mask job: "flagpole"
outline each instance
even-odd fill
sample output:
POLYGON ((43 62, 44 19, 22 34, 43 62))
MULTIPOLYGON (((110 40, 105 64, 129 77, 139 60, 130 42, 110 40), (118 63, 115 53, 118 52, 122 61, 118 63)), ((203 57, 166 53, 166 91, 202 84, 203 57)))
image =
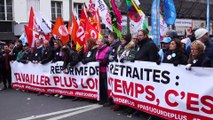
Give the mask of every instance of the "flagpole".
MULTIPOLYGON (((69 20, 71 25, 72 23, 72 0, 69 0, 69 10, 70 14, 69 12, 70 17, 69 20)), ((71 35, 69 35, 70 39, 71 40, 71 35)), ((71 41, 71 46, 72 46, 72 42, 71 41)))
POLYGON ((210 32, 210 0, 207 0, 207 19, 206 17, 207 21, 207 31, 210 32))
POLYGON ((160 43, 160 12, 159 14, 160 10, 160 0, 157 0, 156 5, 157 3, 156 8, 156 16, 157 30, 156 28, 157 32, 156 30, 157 36, 157 40, 156 38, 157 42, 156 40, 156 45, 159 45, 160 43))

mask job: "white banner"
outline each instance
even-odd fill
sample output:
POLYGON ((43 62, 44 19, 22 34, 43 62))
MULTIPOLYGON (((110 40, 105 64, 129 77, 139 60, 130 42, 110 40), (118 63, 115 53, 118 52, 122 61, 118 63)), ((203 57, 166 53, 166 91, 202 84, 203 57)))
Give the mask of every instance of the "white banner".
POLYGON ((115 103, 129 106, 139 110, 171 120, 213 120, 213 68, 194 68, 190 71, 185 69, 185 66, 179 65, 176 67, 171 64, 165 64, 157 65, 156 63, 148 62, 142 62, 136 61, 133 63, 126 62, 124 63, 117 63, 113 62, 108 65, 108 91, 115 103))
POLYGON ((190 19, 176 19, 175 24, 175 26, 190 27, 191 27, 193 23, 194 22, 190 19))
POLYGON ((21 89, 26 90, 51 94, 59 94, 67 96, 73 96, 87 98, 97 100, 99 100, 99 63, 97 62, 92 62, 84 65, 80 63, 74 67, 70 67, 68 68, 68 72, 69 73, 65 74, 61 71, 63 63, 64 62, 50 63, 49 63, 45 65, 28 63, 29 64, 24 64, 16 62, 12 63, 11 62, 12 76, 12 84, 13 88, 17 88, 21 89))

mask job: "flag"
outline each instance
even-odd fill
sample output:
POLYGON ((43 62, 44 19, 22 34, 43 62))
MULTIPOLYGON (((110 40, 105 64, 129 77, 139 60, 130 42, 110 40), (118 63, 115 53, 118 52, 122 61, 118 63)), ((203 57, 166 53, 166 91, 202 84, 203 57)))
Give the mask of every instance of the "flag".
POLYGON ((141 11, 133 0, 126 0, 127 5, 128 13, 130 20, 130 29, 131 33, 134 33, 141 29, 149 30, 148 29, 148 27, 147 22, 145 18, 145 15, 142 10, 141 11))
POLYGON ((80 23, 78 29, 76 33, 77 39, 79 41, 77 41, 81 47, 82 46, 85 44, 85 30, 86 22, 88 22, 86 14, 84 10, 85 9, 82 9, 81 14, 80 23))
POLYGON ((122 17, 121 13, 118 8, 116 4, 115 5, 115 0, 109 0, 111 1, 110 4, 111 7, 114 12, 115 18, 116 16, 116 21, 117 27, 120 31, 121 33, 122 31, 122 24, 121 26, 122 21, 122 17))
POLYGON ((120 10, 118 13, 117 6, 115 5, 115 1, 113 0, 109 0, 110 12, 111 18, 113 32, 114 31, 120 40, 122 37, 120 30, 121 31, 120 29, 123 29, 119 26, 121 26, 120 18, 119 19, 118 16, 121 17, 119 15, 120 10), (118 17, 117 15, 116 17, 116 13, 117 13, 118 17))
POLYGON ((88 9, 88 11, 92 14, 90 15, 95 16, 96 14, 95 4, 91 1, 93 0, 89 0, 88 9))
POLYGON ((169 29, 167 26, 167 25, 164 20, 162 15, 160 13, 160 40, 162 40, 164 36, 169 29))
POLYGON ((33 29, 34 23, 34 11, 32 7, 31 6, 30 12, 29 21, 28 22, 28 26, 25 25, 24 27, 26 36, 28 41, 29 46, 32 46, 33 40, 33 31, 29 29, 29 28, 33 29))
POLYGON ((52 24, 50 20, 48 20, 42 16, 40 12, 37 12, 36 15, 36 22, 37 24, 41 29, 44 33, 45 35, 52 32, 52 24))
POLYGON ((175 6, 173 0, 164 0, 164 19, 167 24, 172 25, 175 23, 176 17, 176 11, 175 6))
POLYGON ((69 40, 69 36, 68 31, 66 27, 63 22, 62 18, 59 16, 58 17, 53 28, 53 29, 52 33, 56 35, 61 39, 63 44, 67 43, 69 40))
POLYGON ((23 32, 19 39, 22 41, 22 45, 25 45, 27 42, 28 41, 26 36, 25 32, 23 32))
POLYGON ((152 32, 153 40, 156 45, 159 45, 160 43, 160 0, 153 0, 152 5, 151 15, 152 27, 152 32))
POLYGON ((75 13, 73 11, 72 16, 72 23, 71 27, 68 28, 70 28, 69 32, 71 36, 71 37, 75 44, 76 44, 77 40, 78 42, 77 38, 77 34, 76 34, 79 26, 75 17, 75 13))
POLYGON ((111 31, 113 31, 112 28, 112 23, 111 18, 108 7, 107 6, 103 0, 96 0, 95 5, 96 10, 98 10, 99 11, 102 23, 111 31))
POLYGON ((88 40, 86 39, 92 38, 96 40, 98 40, 99 36, 99 32, 88 22, 86 25, 86 35, 85 39, 88 40))

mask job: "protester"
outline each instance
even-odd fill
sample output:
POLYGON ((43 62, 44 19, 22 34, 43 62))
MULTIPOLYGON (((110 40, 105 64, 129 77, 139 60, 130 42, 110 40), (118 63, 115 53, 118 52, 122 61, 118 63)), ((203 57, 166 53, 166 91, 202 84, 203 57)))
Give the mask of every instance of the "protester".
POLYGON ((108 41, 110 45, 110 48, 107 54, 107 57, 109 62, 114 61, 117 59, 117 50, 119 46, 121 43, 121 42, 118 38, 115 32, 111 32, 108 36, 108 41))
POLYGON ((88 62, 92 62, 96 61, 96 55, 97 49, 96 40, 91 38, 87 40, 86 45, 86 51, 84 55, 83 54, 82 62, 83 64, 87 64, 88 62))
POLYGON ((11 51, 10 52, 11 57, 11 61, 15 61, 17 58, 18 53, 21 51, 22 51, 22 46, 23 48, 22 44, 22 41, 20 40, 16 40, 15 45, 11 51))
POLYGON ((36 48, 32 54, 32 60, 31 60, 33 64, 37 64, 37 63, 41 62, 42 57, 41 59, 42 55, 42 41, 39 39, 35 41, 36 43, 36 48))
POLYGON ((62 54, 61 49, 62 45, 61 41, 58 40, 54 42, 54 50, 52 62, 54 63, 58 61, 62 61, 62 54))
POLYGON ((187 62, 187 58, 184 54, 181 42, 179 39, 174 39, 170 42, 169 49, 164 55, 164 59, 163 62, 166 63, 173 63, 176 67, 178 64, 182 64, 185 65, 187 62))
POLYGON ((136 48, 135 50, 136 45, 135 40, 132 39, 125 47, 123 52, 121 54, 120 60, 121 62, 126 61, 133 61, 135 58, 136 52, 136 48))
POLYGON ((213 60, 213 53, 212 55, 213 47, 213 42, 211 41, 210 40, 209 36, 208 35, 208 31, 207 30, 203 28, 200 28, 195 31, 195 35, 196 39, 197 39, 204 43, 206 47, 205 52, 206 55, 212 60, 213 60))
POLYGON ((121 40, 121 44, 118 48, 117 53, 117 60, 120 61, 124 61, 124 57, 127 57, 125 55, 127 51, 126 52, 125 50, 125 46, 130 42, 131 38, 131 34, 127 34, 129 35, 124 35, 121 40), (125 53, 123 52, 125 51, 125 53))
POLYGON ((20 59, 17 60, 17 61, 25 64, 29 62, 31 58, 31 49, 28 44, 27 42, 23 47, 23 51, 21 56, 20 59))
POLYGON ((74 49, 76 48, 74 48, 68 44, 67 44, 63 46, 62 49, 62 53, 63 63, 64 61, 62 69, 64 73, 67 73, 67 69, 68 67, 72 67, 76 65, 79 61, 78 60, 78 54, 76 50, 74 49))
POLYGON ((107 90, 108 91, 107 87, 108 89, 107 84, 107 63, 108 65, 107 60, 108 62, 107 57, 107 52, 108 52, 110 48, 111 47, 107 46, 106 41, 105 39, 102 39, 97 42, 98 46, 97 52, 96 55, 96 62, 97 60, 100 64, 100 104, 106 104, 110 101, 109 100, 107 92, 108 94, 107 90))
POLYGON ((42 55, 41 60, 41 64, 45 64, 50 62, 51 60, 52 62, 53 56, 53 49, 49 46, 49 42, 46 40, 44 40, 42 49, 42 53, 41 57, 42 55))
POLYGON ((148 37, 148 32, 145 30, 139 30, 137 35, 139 43, 138 41, 138 48, 136 52, 136 55, 135 60, 143 61, 147 61, 158 62, 160 61, 158 53, 158 49, 154 42, 148 37))
POLYGON ((161 48, 158 53, 160 56, 161 61, 162 63, 164 59, 164 55, 169 49, 169 45, 171 41, 171 38, 169 37, 164 37, 162 41, 161 42, 161 48))
POLYGON ((12 88, 11 85, 11 73, 10 64, 10 60, 11 58, 9 54, 10 52, 8 45, 4 45, 4 51, 2 52, 3 60, 3 72, 2 70, 3 80, 4 88, 1 90, 4 90, 8 88, 12 88))
POLYGON ((192 43, 190 47, 191 49, 191 53, 188 60, 188 65, 187 65, 189 68, 189 70, 191 66, 202 67, 213 67, 212 65, 212 61, 206 56, 205 51, 205 46, 201 41, 197 40, 193 42, 192 43))

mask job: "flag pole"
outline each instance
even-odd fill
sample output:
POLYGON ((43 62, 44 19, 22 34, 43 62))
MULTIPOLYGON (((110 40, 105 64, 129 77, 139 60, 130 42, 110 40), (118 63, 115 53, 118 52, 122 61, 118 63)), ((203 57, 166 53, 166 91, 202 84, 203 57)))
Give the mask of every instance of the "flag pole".
POLYGON ((156 31, 157 29, 156 33, 157 33, 156 45, 159 45, 160 43, 160 0, 157 0, 156 5, 157 3, 156 8, 156 17, 157 28, 156 31))
POLYGON ((206 17, 207 21, 207 31, 210 32, 210 0, 207 0, 207 19, 206 17))
MULTIPOLYGON (((71 25, 72 23, 72 0, 69 0, 69 10, 70 14, 69 12, 70 17, 69 20, 71 25)), ((71 35, 68 37, 70 37, 70 41, 71 39, 71 35)), ((72 46, 72 42, 71 41, 71 46, 72 46)))

